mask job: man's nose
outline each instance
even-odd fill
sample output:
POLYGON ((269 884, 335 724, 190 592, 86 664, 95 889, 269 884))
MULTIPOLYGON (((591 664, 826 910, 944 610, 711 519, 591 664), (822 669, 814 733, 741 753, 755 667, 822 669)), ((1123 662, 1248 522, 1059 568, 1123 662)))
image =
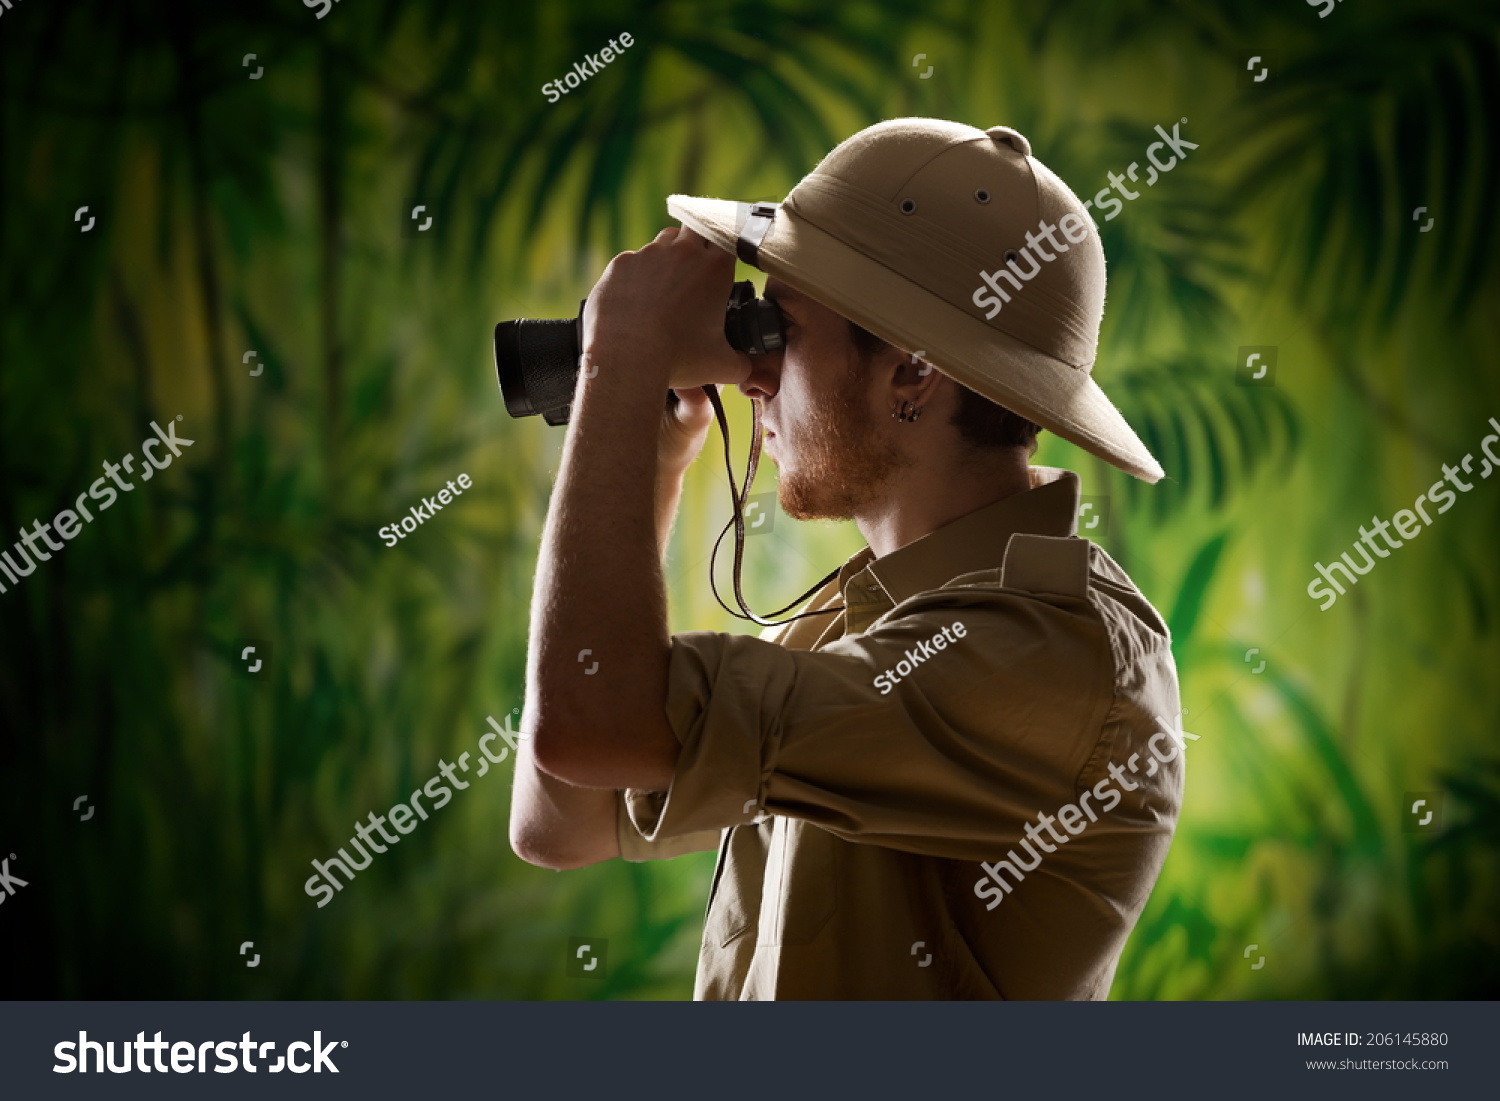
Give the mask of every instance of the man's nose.
POLYGON ((751 364, 751 371, 744 381, 738 384, 740 391, 748 398, 768 399, 774 396, 779 388, 779 380, 784 352, 779 350, 768 354, 747 357, 751 364))

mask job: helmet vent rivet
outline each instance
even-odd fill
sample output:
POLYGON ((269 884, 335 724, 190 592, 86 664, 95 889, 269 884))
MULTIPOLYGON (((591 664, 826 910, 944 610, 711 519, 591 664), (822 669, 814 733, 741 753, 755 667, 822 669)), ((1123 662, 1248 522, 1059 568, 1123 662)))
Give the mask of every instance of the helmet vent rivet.
POLYGON ((981 188, 974 191, 974 196, 977 201, 982 204, 986 204, 990 202, 990 193, 985 189, 981 188))
POLYGON ((900 209, 903 214, 908 215, 915 213, 917 206, 916 201, 910 198, 906 198, 901 201, 900 205, 900 209))
POLYGON ((1015 249, 1008 249, 1004 255, 1004 260, 1008 265, 1018 260, 1019 255, 1015 249))

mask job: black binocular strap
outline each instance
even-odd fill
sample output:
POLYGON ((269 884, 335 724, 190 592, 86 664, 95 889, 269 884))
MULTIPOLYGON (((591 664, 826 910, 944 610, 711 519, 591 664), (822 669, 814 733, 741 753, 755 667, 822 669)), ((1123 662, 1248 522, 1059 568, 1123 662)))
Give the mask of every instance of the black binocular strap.
POLYGON ((752 402, 752 439, 743 487, 736 484, 732 463, 730 436, 725 412, 716 386, 706 385, 704 389, 713 407, 723 441, 727 475, 729 480, 733 505, 733 516, 715 541, 710 563, 710 582, 715 598, 725 610, 733 616, 765 626, 775 626, 805 618, 843 611, 843 605, 799 614, 780 621, 772 619, 801 604, 837 576, 840 571, 837 567, 806 592, 781 609, 762 617, 750 610, 742 595, 741 580, 745 533, 743 509, 757 470, 761 446, 761 418, 759 405, 752 402), (719 549, 731 526, 735 532, 735 549, 733 574, 734 596, 741 611, 737 612, 727 605, 718 591, 714 574, 719 549))

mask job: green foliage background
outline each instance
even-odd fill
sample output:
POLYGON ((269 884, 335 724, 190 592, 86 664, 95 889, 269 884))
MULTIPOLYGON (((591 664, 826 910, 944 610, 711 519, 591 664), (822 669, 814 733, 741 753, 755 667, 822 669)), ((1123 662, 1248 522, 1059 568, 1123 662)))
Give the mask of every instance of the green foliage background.
MULTIPOLYGON (((746 1, 502 5, 471 0, 344 0, 322 21, 300 3, 19 2, 0 19, 0 288, 0 530, 51 517, 168 417, 195 446, 0 599, 0 847, 30 884, 0 912, 0 937, 21 961, 0 980, 4 996, 194 998, 688 998, 713 856, 553 873, 521 864, 506 843, 509 765, 463 792, 320 910, 301 884, 369 812, 386 810, 520 703, 531 573, 562 434, 505 416, 493 378, 489 331, 504 316, 569 316, 607 259, 666 226, 666 193, 778 199, 835 144, 875 120, 917 114, 1016 127, 1080 195, 1099 190, 1177 120, 1200 148, 1103 228, 1111 291, 1096 374, 1165 465, 1169 480, 1149 488, 1050 438, 1037 461, 1074 468, 1112 507, 1104 542, 1172 623, 1191 741, 1186 807, 1168 865, 1118 969, 1114 998, 1492 997, 1500 986, 1500 755, 1496 749, 1499 478, 1484 482, 1324 613, 1304 592, 1314 565, 1350 548, 1361 524, 1401 509, 1477 445, 1500 408, 1496 347, 1497 6, 1447 0, 1341 4, 1325 19, 1302 3, 746 1), (375 530, 463 471, 475 489, 391 550, 375 530), (624 31, 636 45, 554 106, 539 88, 624 31), (1275 388, 1235 386, 1238 346, 1278 346, 1275 388), (564 950, 574 935, 609 940, 604 977, 567 978, 564 950), (1443 792, 1441 831, 1404 832, 1406 792, 1443 792), (230 657, 243 637, 272 642, 269 679, 239 678, 230 657), (416 202, 435 218, 435 237, 402 235, 416 202), (87 203, 98 227, 81 234, 72 213, 87 203), (71 808, 82 793, 98 808, 87 823, 71 808), (236 949, 248 939, 263 961, 251 970, 236 949)), ((727 513, 722 470, 706 459, 691 474, 669 568, 674 628, 738 629, 708 596, 706 554, 727 513)), ((752 602, 775 607, 860 545, 852 527, 782 521, 749 548, 752 602)), ((732 397, 741 446, 748 407, 732 397)))

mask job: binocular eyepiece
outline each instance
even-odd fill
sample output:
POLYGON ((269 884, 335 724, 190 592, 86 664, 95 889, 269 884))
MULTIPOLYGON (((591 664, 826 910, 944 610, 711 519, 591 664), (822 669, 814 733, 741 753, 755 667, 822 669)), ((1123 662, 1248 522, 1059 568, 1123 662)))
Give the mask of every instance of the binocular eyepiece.
MULTIPOLYGON (((494 335, 496 369, 507 411, 516 418, 540 414, 549 425, 567 425, 580 364, 583 302, 575 319, 514 320, 497 324, 494 335)), ((772 300, 757 297, 751 281, 735 282, 726 310, 725 335, 731 348, 754 356, 779 351, 785 343, 780 310, 772 300)))

